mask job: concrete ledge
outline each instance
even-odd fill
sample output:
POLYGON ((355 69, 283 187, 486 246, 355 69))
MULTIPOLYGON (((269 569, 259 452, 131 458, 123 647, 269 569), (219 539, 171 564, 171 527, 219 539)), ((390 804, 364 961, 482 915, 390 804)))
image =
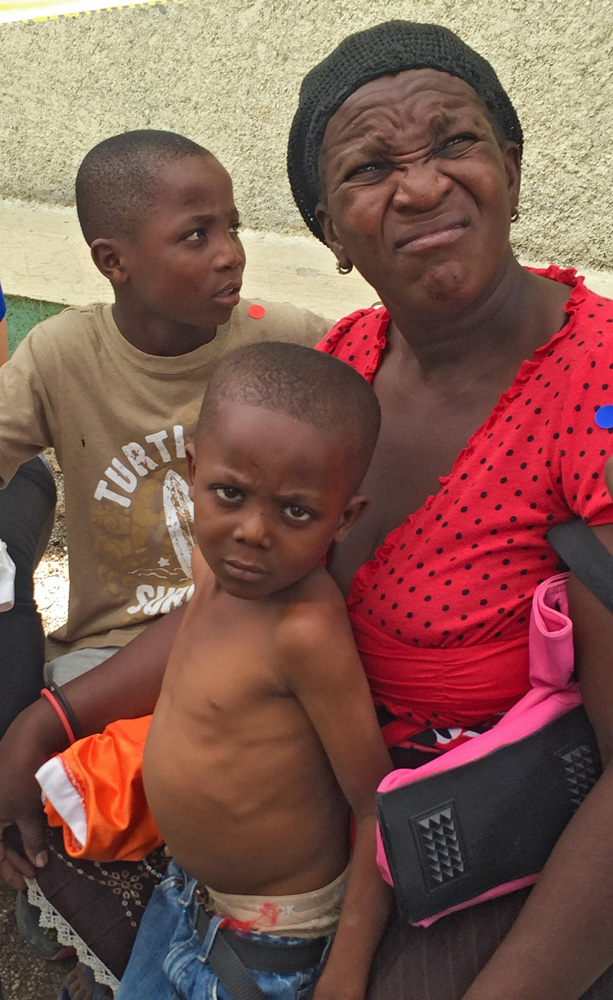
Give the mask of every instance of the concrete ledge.
MULTIPOLYGON (((8 294, 66 304, 84 305, 94 301, 112 301, 111 288, 92 263, 88 249, 81 235, 74 209, 13 202, 0 202, 0 281, 8 294)), ((358 308, 372 304, 376 299, 376 292, 358 275, 341 276, 336 272, 334 256, 313 237, 290 237, 246 231, 243 236, 248 258, 243 293, 246 297, 293 302, 335 319, 358 308)), ((613 272, 584 271, 588 285, 593 289, 613 298, 613 272)))

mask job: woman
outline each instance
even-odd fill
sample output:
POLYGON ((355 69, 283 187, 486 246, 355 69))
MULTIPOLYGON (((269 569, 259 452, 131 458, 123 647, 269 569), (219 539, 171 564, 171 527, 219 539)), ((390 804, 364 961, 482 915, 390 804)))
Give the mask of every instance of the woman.
MULTIPOLYGON (((364 486, 373 506, 349 544, 334 552, 328 565, 346 591, 355 635, 388 738, 399 760, 463 739, 461 730, 492 725, 527 689, 529 601, 537 583, 556 571, 557 559, 543 536, 550 525, 577 515, 590 522, 609 549, 613 549, 613 509, 602 479, 609 434, 594 423, 594 410, 611 399, 607 374, 612 357, 613 304, 587 292, 571 271, 527 272, 518 265, 508 243, 509 226, 517 214, 523 136, 515 111, 490 66, 446 30, 432 26, 394 22, 351 36, 305 78, 291 132, 288 161, 293 194, 309 228, 333 250, 342 273, 355 266, 376 290, 385 308, 360 312, 340 322, 321 345, 372 380, 383 409, 383 432, 364 486)), ((607 649, 613 635, 611 615, 573 578, 569 586, 580 686, 606 762, 604 774, 567 829, 513 928, 478 976, 479 967, 520 906, 517 897, 445 921, 430 931, 396 929, 395 952, 389 937, 378 967, 389 976, 379 995, 413 996, 483 998, 580 997, 611 962, 613 851, 591 848, 610 816, 613 707, 607 649), (440 954, 455 933, 456 976, 440 954), (393 958, 404 973, 404 988, 390 970, 393 958), (486 921, 507 924, 484 936, 486 921)), ((607 974, 589 996, 611 996, 613 979, 607 974)))
MULTIPOLYGON (((592 295, 567 271, 535 275, 518 267, 508 244, 509 226, 518 202, 522 135, 513 107, 488 64, 441 27, 392 22, 351 37, 306 78, 292 132, 288 165, 297 200, 309 227, 332 248, 343 271, 355 265, 376 289, 385 307, 355 314, 337 325, 323 345, 373 379, 385 415, 380 443, 366 485, 374 505, 360 532, 331 555, 330 568, 347 593, 355 631, 390 744, 409 754, 438 741, 464 737, 459 730, 491 725, 527 688, 527 620, 535 582, 554 573, 558 562, 542 536, 549 525, 578 513, 594 524, 606 545, 613 550, 613 510, 600 478, 609 443, 593 422, 594 407, 608 401, 606 321, 613 320, 613 304, 592 295)), ((585 994, 613 960, 612 856, 600 824, 610 822, 610 773, 608 768, 561 839, 536 890, 522 909, 525 893, 444 919, 427 931, 393 924, 380 950, 369 997, 523 1000, 611 996, 610 978, 585 994)), ((65 688, 84 733, 119 715, 146 714, 153 705, 177 616, 174 612, 93 674, 65 688)), ((36 706, 20 717, 0 749, 0 816, 20 820, 33 862, 42 845, 35 826, 32 769, 63 744, 60 726, 44 705, 36 706), (9 756, 21 782, 7 779, 9 756)), ((613 714, 607 654, 613 635, 610 617, 575 579, 569 588, 584 698, 607 760, 613 741, 613 714)), ((0 871, 25 870, 24 862, 6 852, 0 856, 0 871)))

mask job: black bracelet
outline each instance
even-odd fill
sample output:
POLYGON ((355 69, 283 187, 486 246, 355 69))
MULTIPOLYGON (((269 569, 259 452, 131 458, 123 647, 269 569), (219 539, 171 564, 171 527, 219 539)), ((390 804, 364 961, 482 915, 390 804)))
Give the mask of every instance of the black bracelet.
POLYGON ((60 704, 73 731, 75 740, 81 739, 81 730, 73 710, 61 687, 51 680, 46 686, 49 691, 60 704))

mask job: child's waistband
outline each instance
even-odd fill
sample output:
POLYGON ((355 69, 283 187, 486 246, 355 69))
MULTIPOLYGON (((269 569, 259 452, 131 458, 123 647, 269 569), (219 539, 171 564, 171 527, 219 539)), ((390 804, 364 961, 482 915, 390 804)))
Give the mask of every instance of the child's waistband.
POLYGON ((224 925, 231 929, 249 933, 262 933, 287 937, 317 938, 335 933, 339 921, 348 873, 348 867, 338 877, 326 886, 319 889, 299 894, 274 896, 246 895, 222 893, 206 886, 206 908, 228 918, 224 925))

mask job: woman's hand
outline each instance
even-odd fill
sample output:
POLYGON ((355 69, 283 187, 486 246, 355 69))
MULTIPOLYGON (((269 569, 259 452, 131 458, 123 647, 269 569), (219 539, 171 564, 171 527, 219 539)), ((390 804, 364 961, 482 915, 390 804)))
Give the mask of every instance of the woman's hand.
POLYGON ((47 862, 45 831, 40 788, 34 777, 36 771, 54 751, 51 747, 62 749, 67 743, 59 720, 47 702, 41 700, 30 706, 15 719, 0 743, 0 868, 0 877, 16 889, 25 889, 24 877, 34 877, 36 868, 44 867, 47 862), (7 842, 16 840, 12 826, 17 826, 22 841, 25 857, 7 842))

